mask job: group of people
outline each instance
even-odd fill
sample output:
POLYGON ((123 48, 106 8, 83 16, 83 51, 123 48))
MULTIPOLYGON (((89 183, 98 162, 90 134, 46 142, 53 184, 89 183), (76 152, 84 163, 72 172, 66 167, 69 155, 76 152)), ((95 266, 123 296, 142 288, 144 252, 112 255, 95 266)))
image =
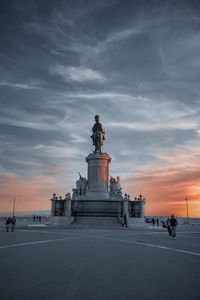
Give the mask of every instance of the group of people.
POLYGON ((39 222, 37 221, 41 222, 41 216, 39 215, 33 215, 33 222, 39 222))
POLYGON ((6 231, 8 232, 11 227, 11 229, 12 233, 13 232, 15 227, 16 221, 16 217, 14 216, 12 217, 5 217, 5 221, 6 231))
MULTIPOLYGON (((176 228, 178 224, 178 223, 174 215, 170 215, 172 216, 165 221, 165 222, 161 220, 160 222, 161 222, 163 228, 167 228, 169 236, 170 236, 170 238, 176 239, 176 228)), ((151 222, 154 228, 155 225, 157 225, 158 228, 159 226, 159 219, 157 218, 152 218, 151 222)))
POLYGON ((176 239, 176 228, 178 224, 178 223, 174 215, 172 215, 170 219, 169 217, 166 221, 167 222, 161 221, 162 225, 163 228, 167 228, 168 233, 170 238, 176 239))
MULTIPOLYGON (((178 224, 177 220, 174 215, 170 215, 172 216, 165 221, 167 222, 165 222, 161 220, 161 223, 163 228, 167 228, 168 233, 170 238, 175 239, 176 239, 176 228, 178 224)), ((151 222, 154 228, 155 224, 159 227, 159 219, 157 218, 152 218, 151 222)), ((122 226, 124 226, 124 224, 127 228, 127 217, 125 213, 123 216, 122 226)))
POLYGON ((155 224, 157 225, 158 228, 159 226, 159 219, 158 218, 154 219, 156 218, 152 218, 151 222, 152 222, 154 228, 155 224))

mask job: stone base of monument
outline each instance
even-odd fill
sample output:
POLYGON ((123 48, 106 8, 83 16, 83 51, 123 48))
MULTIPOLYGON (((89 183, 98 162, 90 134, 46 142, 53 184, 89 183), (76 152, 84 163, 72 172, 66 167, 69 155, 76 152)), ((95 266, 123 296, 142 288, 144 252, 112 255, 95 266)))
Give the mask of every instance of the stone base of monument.
POLYGON ((88 228, 93 229, 91 228, 113 229, 119 229, 121 226, 121 222, 119 218, 117 217, 113 217, 93 216, 78 216, 74 222, 70 225, 70 227, 75 228, 88 228))
POLYGON ((95 200, 99 201, 104 200, 108 200, 110 197, 110 195, 108 191, 103 191, 99 190, 101 191, 87 191, 85 195, 85 199, 90 200, 95 200))
POLYGON ((102 200, 79 200, 77 201, 72 201, 72 212, 74 209, 77 213, 77 216, 88 216, 95 217, 99 216, 104 217, 117 217, 123 213, 122 208, 123 210, 123 205, 122 201, 102 200))
POLYGON ((49 224, 48 222, 48 226, 64 226, 69 225, 74 221, 74 217, 70 216, 52 216, 50 219, 49 224))

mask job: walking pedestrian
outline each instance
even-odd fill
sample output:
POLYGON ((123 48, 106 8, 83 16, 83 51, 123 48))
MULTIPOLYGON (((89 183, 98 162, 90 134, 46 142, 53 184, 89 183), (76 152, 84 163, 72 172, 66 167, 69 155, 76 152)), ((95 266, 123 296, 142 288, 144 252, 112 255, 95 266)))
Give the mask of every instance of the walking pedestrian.
POLYGON ((126 212, 123 217, 123 219, 122 228, 125 224, 127 228, 127 219, 126 212))
POLYGON ((153 228, 155 226, 155 222, 156 222, 154 218, 152 218, 152 220, 153 228))
POLYGON ((178 223, 174 215, 172 215, 170 220, 171 234, 172 238, 175 239, 176 239, 176 227, 178 224, 178 223))
POLYGON ((77 216, 77 210, 75 209, 73 210, 74 222, 76 222, 77 216))
POLYGON ((168 232, 170 238, 172 236, 172 232, 170 224, 170 220, 169 217, 166 221, 166 225, 168 232))
POLYGON ((157 227, 159 227, 159 219, 158 218, 156 219, 157 227))
POLYGON ((5 219, 7 220, 5 222, 6 230, 8 233, 9 229, 11 222, 11 218, 9 217, 5 219))
POLYGON ((39 222, 41 222, 41 216, 39 216, 39 222))

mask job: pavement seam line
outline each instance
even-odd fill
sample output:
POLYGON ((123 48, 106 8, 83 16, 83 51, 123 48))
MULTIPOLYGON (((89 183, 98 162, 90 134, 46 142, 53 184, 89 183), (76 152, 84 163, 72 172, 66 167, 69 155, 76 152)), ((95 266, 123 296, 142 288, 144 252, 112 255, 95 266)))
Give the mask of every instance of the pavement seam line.
POLYGON ((157 248, 161 249, 168 250, 181 253, 188 254, 196 256, 200 256, 200 253, 196 252, 189 251, 185 250, 178 249, 176 248, 172 248, 164 246, 157 245, 148 243, 140 242, 125 240, 111 238, 103 237, 96 236, 96 238, 102 239, 106 239, 108 240, 121 242, 133 244, 137 245, 141 245, 149 247, 157 248))
POLYGON ((71 237, 59 239, 45 240, 31 242, 27 242, 23 243, 15 244, 0 246, 0 249, 12 248, 13 247, 25 246, 38 244, 47 243, 59 241, 69 240, 73 239, 82 238, 87 238, 87 236, 77 236, 75 237, 71 237))
MULTIPOLYGON (((123 235, 126 236, 142 235, 150 235, 159 234, 161 233, 166 234, 167 232, 167 231, 165 232, 133 232, 135 233, 131 232, 127 232, 123 235)), ((108 236, 108 237, 110 236, 119 235, 122 233, 112 233, 114 234, 110 233, 109 235, 109 233, 105 235, 99 235, 104 237, 108 236)))
POLYGON ((189 234, 191 233, 194 234, 200 234, 200 232, 194 231, 189 231, 185 232, 181 231, 177 231, 177 233, 184 234, 190 233, 189 234))
POLYGON ((184 237, 192 238, 196 239, 200 239, 200 237, 188 235, 184 235, 184 237))
POLYGON ((36 230, 32 230, 26 229, 28 230, 24 229, 18 229, 14 231, 19 232, 27 232, 38 233, 55 234, 66 235, 70 235, 72 234, 76 236, 80 236, 80 234, 68 232, 63 232, 51 231, 53 232, 49 231, 44 231, 36 230))
MULTIPOLYGON (((168 235, 167 231, 163 231, 161 232, 134 232, 134 233, 132 232, 128 232, 123 235, 126 236, 130 236, 145 235, 151 235, 160 234, 164 234, 168 236, 168 235)), ((120 235, 120 233, 112 233, 114 234, 110 233, 111 234, 107 233, 109 234, 100 235, 98 236, 107 237, 120 235)), ((196 236, 193 236, 185 235, 185 237, 196 238, 196 239, 200 239, 200 237, 196 236)), ((178 234, 180 233, 179 231, 178 234)))

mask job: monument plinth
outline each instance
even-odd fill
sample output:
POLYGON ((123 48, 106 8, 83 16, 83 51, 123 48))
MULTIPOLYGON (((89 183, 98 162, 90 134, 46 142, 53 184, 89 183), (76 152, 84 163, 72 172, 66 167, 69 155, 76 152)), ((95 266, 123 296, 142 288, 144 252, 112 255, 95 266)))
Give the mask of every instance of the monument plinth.
POLYGON ((109 199, 108 183, 109 181, 109 164, 111 161, 111 159, 108 154, 100 152, 93 152, 95 153, 91 153, 86 157, 86 161, 88 164, 88 186, 86 194, 87 199, 90 200, 104 200, 109 199))

